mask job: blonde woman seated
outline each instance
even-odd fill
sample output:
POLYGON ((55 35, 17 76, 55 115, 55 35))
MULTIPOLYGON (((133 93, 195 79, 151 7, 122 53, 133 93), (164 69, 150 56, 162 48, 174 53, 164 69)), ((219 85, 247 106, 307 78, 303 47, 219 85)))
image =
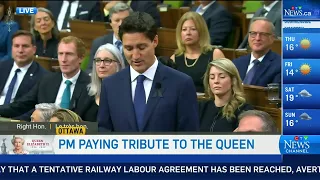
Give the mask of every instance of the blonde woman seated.
POLYGON ((195 12, 186 12, 180 19, 177 25, 176 30, 176 37, 177 45, 178 49, 176 50, 175 54, 171 56, 171 59, 175 61, 177 68, 177 70, 183 72, 193 78, 194 83, 196 87, 196 91, 202 93, 204 92, 203 81, 203 77, 208 63, 214 59, 221 58, 225 57, 221 50, 213 47, 210 43, 210 37, 209 33, 208 28, 205 21, 202 16, 195 12))
POLYGON ((113 45, 108 43, 99 47, 95 54, 92 69, 91 78, 91 82, 88 86, 89 94, 91 96, 95 96, 96 100, 96 104, 99 105, 100 94, 101 90, 101 85, 102 79, 103 79, 125 68, 123 56, 116 46, 113 45))
POLYGON ((23 138, 15 136, 13 136, 13 140, 12 138, 11 142, 14 147, 15 148, 7 153, 10 154, 29 154, 29 152, 24 150, 23 147, 23 146, 25 142, 25 140, 23 138))
POLYGON ((251 105, 247 104, 244 95, 244 91, 243 87, 242 82, 237 69, 231 60, 225 58, 221 58, 210 62, 205 73, 204 80, 204 85, 206 92, 210 98, 209 100, 199 102, 200 130, 207 132, 233 132, 238 126, 238 115, 244 111, 254 109, 251 105))
POLYGON ((82 122, 82 120, 80 116, 74 112, 70 110, 66 109, 58 109, 58 110, 54 112, 54 113, 51 117, 50 122, 82 122))

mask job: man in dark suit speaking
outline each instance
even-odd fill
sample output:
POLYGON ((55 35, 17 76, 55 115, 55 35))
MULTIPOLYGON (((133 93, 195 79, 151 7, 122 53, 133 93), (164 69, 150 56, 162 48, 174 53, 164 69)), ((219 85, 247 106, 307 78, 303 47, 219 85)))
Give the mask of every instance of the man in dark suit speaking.
POLYGON ((119 31, 119 36, 123 43, 124 53, 130 65, 131 66, 103 80, 98 117, 98 121, 99 131, 132 132, 163 132, 186 131, 197 131, 199 127, 198 111, 196 91, 191 78, 186 75, 160 63, 155 56, 155 49, 158 43, 157 28, 154 20, 149 14, 141 12, 134 12, 123 21, 119 31))
POLYGON ((87 92, 87 86, 90 82, 90 76, 80 70, 80 64, 85 54, 85 44, 79 39, 69 35, 61 40, 58 46, 58 58, 61 72, 49 74, 41 79, 28 93, 18 100, 8 105, 0 106, 0 116, 11 118, 16 117, 33 109, 34 109, 36 104, 45 103, 54 103, 63 108, 69 109, 77 113, 84 121, 96 121, 96 117, 98 109, 93 97, 89 96, 87 92))

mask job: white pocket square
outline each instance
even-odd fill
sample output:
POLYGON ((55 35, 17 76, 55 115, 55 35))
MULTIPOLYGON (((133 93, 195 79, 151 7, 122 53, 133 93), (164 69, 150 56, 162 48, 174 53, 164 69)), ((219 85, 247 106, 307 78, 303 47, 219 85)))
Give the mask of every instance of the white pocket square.
POLYGON ((88 14, 90 12, 86 11, 83 11, 78 14, 81 15, 88 14))

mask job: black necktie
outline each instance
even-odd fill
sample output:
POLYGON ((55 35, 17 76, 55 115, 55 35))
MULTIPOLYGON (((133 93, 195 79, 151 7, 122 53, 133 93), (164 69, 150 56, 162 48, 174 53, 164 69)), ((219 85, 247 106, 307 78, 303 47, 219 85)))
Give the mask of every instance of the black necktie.
POLYGON ((68 21, 70 17, 71 7, 71 3, 69 0, 69 5, 67 11, 65 15, 63 24, 62 29, 69 29, 68 26, 68 21))
POLYGON ((140 131, 142 131, 143 120, 146 106, 146 97, 145 93, 144 84, 143 83, 146 78, 144 75, 139 75, 137 78, 137 82, 135 91, 134 102, 134 106, 136 117, 137 123, 140 131))
POLYGON ((251 84, 254 76, 258 68, 260 61, 256 59, 256 60, 253 61, 254 65, 248 72, 246 75, 245 79, 244 79, 243 83, 249 85, 251 84))
POLYGON ((14 76, 11 81, 8 88, 8 91, 7 91, 5 99, 4 104, 10 104, 11 102, 13 91, 15 85, 17 80, 17 73, 21 71, 20 69, 16 69, 15 72, 14 76))

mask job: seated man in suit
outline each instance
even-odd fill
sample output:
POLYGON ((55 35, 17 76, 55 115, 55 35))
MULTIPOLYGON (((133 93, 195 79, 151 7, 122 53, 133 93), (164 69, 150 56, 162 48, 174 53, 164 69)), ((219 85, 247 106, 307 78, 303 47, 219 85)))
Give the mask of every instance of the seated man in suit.
POLYGON ((267 18, 263 17, 254 18, 249 30, 249 38, 248 36, 249 45, 252 50, 250 54, 240 57, 234 60, 233 61, 237 68, 239 72, 241 78, 244 84, 260 86, 266 87, 269 83, 281 83, 281 57, 277 54, 271 51, 271 47, 274 41, 275 37, 275 30, 274 26, 267 18))
MULTIPOLYGON (((282 28, 281 27, 282 21, 281 17, 282 19, 281 11, 282 13, 281 6, 281 1, 269 1, 265 0, 267 1, 263 1, 264 3, 263 7, 257 10, 253 17, 253 18, 258 17, 265 17, 272 22, 275 27, 275 33, 276 37, 281 37, 282 28)), ((238 48, 241 49, 246 49, 248 45, 248 35, 247 35, 239 46, 238 48)), ((251 22, 250 25, 252 23, 252 19, 251 18, 251 22)))
POLYGON ((30 32, 22 30, 18 30, 12 37, 12 56, 13 60, 0 61, 0 105, 9 104, 12 102, 17 100, 27 93, 40 79, 47 71, 38 64, 37 62, 33 61, 34 56, 36 49, 35 41, 32 34, 30 32))
POLYGON ((105 17, 104 18, 106 22, 109 22, 109 15, 110 17, 109 10, 118 2, 123 2, 125 3, 132 8, 133 11, 145 12, 151 15, 154 19, 155 20, 158 27, 161 27, 160 18, 160 14, 157 8, 157 3, 152 1, 136 1, 138 0, 133 1, 129 0, 126 0, 122 1, 111 1, 107 3, 104 9, 104 13, 105 17))
POLYGON ((236 132, 262 132, 277 133, 278 131, 276 124, 272 117, 267 113, 263 111, 255 110, 247 110, 249 111, 245 111, 239 115, 239 123, 238 128, 233 131, 236 132))
POLYGON ((211 41, 211 45, 218 45, 225 46, 228 44, 229 36, 232 31, 232 17, 230 13, 221 5, 218 2, 214 1, 200 1, 200 6, 191 9, 195 11, 201 15, 205 19, 210 35, 211 41))
POLYGON ((77 1, 79 0, 72 1, 68 0, 65 0, 61 1, 47 1, 47 9, 51 11, 56 18, 57 20, 58 29, 61 30, 68 30, 69 28, 69 24, 68 22, 69 18, 74 18, 82 20, 91 21, 102 21, 102 14, 100 8, 100 2, 95 0, 93 1, 77 1))
MULTIPOLYGON (((111 21, 110 25, 111 25, 113 32, 103 36, 97 38, 93 41, 92 46, 90 52, 90 59, 87 69, 87 73, 91 73, 92 71, 92 67, 94 56, 98 48, 102 45, 109 43, 114 45, 121 51, 119 52, 123 52, 122 43, 120 39, 118 34, 119 30, 119 26, 120 26, 124 18, 125 18, 130 15, 129 14, 133 12, 131 8, 126 4, 121 2, 119 2, 111 8, 109 12, 109 16, 111 21)), ((125 65, 127 65, 127 61, 125 61, 125 65)))
POLYGON ((58 46, 58 58, 61 72, 53 73, 43 77, 25 96, 10 104, 0 106, 0 116, 7 117, 9 118, 18 116, 33 109, 36 104, 45 103, 54 103, 60 106, 61 108, 70 109, 75 112, 85 120, 88 121, 96 121, 96 118, 98 107, 95 103, 94 98, 88 95, 87 86, 90 82, 90 77, 84 72, 80 71, 80 65, 85 54, 85 46, 81 39, 71 36, 62 38, 58 46))
POLYGON ((103 80, 101 91, 99 112, 98 115, 98 123, 99 131, 132 132, 164 132, 187 131, 199 131, 199 124, 198 109, 196 91, 192 79, 187 75, 177 71, 160 63, 155 56, 155 49, 158 43, 157 27, 154 20, 149 14, 141 12, 134 12, 124 20, 119 30, 119 36, 123 43, 124 53, 130 65, 123 70, 103 80))

